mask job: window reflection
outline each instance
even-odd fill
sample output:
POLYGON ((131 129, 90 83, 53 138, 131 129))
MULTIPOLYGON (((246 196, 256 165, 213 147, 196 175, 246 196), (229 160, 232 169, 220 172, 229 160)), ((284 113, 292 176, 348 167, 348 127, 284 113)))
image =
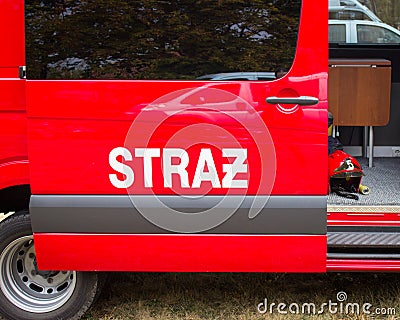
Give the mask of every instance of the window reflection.
POLYGON ((400 34, 397 34, 394 32, 385 28, 384 26, 379 26, 365 25, 357 25, 357 31, 358 43, 366 43, 381 44, 379 43, 393 44, 400 43, 400 34))

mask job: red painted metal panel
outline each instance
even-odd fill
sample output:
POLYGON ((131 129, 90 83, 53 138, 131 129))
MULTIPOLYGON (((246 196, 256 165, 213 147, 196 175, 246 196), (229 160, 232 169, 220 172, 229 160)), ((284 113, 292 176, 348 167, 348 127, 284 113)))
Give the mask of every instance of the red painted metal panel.
POLYGON ((0 112, 5 111, 25 111, 26 107, 25 94, 25 87, 26 81, 18 79, 6 79, 2 78, 4 79, 0 79, 0 112))
MULTIPOLYGON (((0 178, 0 189, 16 185, 27 184, 29 183, 29 169, 27 143, 27 123, 25 111, 19 110, 23 106, 13 105, 11 104, 6 106, 0 104, 0 178), (1 110, 3 106, 7 110, 1 110)), ((23 99, 24 91, 18 93, 18 90, 14 90, 13 94, 21 96, 22 94, 22 98, 19 97, 13 100, 23 99)), ((0 80, 0 84, 4 83, 4 80, 0 80)), ((20 83, 19 81, 14 83, 20 83)))
MULTIPOLYGON (((270 82, 248 82, 228 83, 177 81, 27 81, 28 114, 30 118, 29 131, 32 190, 34 194, 126 194, 127 190, 115 188, 109 181, 109 174, 115 173, 108 163, 109 152, 116 147, 123 146, 130 126, 148 105, 167 94, 186 89, 197 92, 200 88, 218 90, 238 96, 249 105, 252 112, 243 112, 243 103, 234 103, 227 108, 225 104, 217 102, 212 106, 222 114, 200 111, 202 105, 196 105, 197 110, 182 114, 163 126, 159 126, 151 147, 164 148, 172 137, 176 138, 172 146, 176 148, 191 145, 188 170, 192 180, 203 141, 218 148, 232 148, 233 144, 227 141, 231 137, 237 140, 236 147, 246 148, 248 152, 248 172, 249 186, 247 190, 230 190, 231 193, 290 195, 325 195, 327 183, 327 143, 326 139, 327 103, 327 12, 325 6, 315 6, 312 0, 304 0, 297 51, 293 67, 284 78, 270 82), (318 106, 299 107, 293 112, 284 112, 276 105, 266 104, 265 99, 270 96, 287 96, 289 92, 293 96, 307 95, 320 98, 318 106), (259 154, 259 147, 245 129, 257 134, 257 128, 244 128, 228 118, 233 115, 237 119, 248 123, 251 116, 258 115, 268 128, 271 138, 259 135, 267 152, 259 154), (198 130, 196 139, 189 140, 187 135, 175 135, 190 125, 203 123, 223 130, 212 132, 208 137, 206 130, 198 130), (274 188, 261 180, 263 170, 272 182, 274 188)), ((164 187, 159 178, 152 189, 143 187, 143 163, 131 161, 137 179, 130 192, 137 194, 226 194, 229 190, 222 188, 210 188, 210 184, 204 184, 196 190, 181 188, 175 184, 173 189, 164 187)), ((170 109, 165 110, 158 104, 153 118, 157 120, 157 112, 166 114, 180 110, 181 106, 175 101, 170 109)), ((212 150, 219 179, 223 177, 222 168, 225 160, 217 156, 217 150, 212 150)), ((156 123, 150 120, 134 130, 136 137, 156 123)), ((154 159, 153 177, 163 177, 159 159, 154 159)), ((135 147, 149 147, 144 143, 135 147)))
POLYGON ((24 0, 2 0, 0 3, 0 31, 0 41, 1 45, 0 56, 0 66, 5 67, 16 67, 25 65, 25 49, 24 26, 24 0))
POLYGON ((327 259, 327 271, 333 271, 337 272, 344 271, 359 271, 378 272, 376 271, 385 272, 400 272, 400 260, 350 260, 345 259, 341 260, 331 259, 327 259))
MULTIPOLYGON (((284 78, 269 82, 141 81, 27 81, 27 105, 31 187, 33 194, 127 194, 126 188, 118 189, 111 184, 109 174, 115 174, 109 163, 109 154, 113 148, 124 146, 130 125, 143 114, 147 114, 132 133, 137 142, 134 148, 184 148, 189 155, 188 176, 193 180, 201 147, 210 147, 218 178, 223 179, 223 166, 231 163, 221 155, 221 148, 241 148, 247 150, 248 188, 234 189, 212 187, 207 182, 199 188, 166 187, 162 182, 163 168, 160 158, 154 158, 153 168, 154 186, 144 187, 143 162, 135 158, 128 164, 135 170, 135 182, 129 192, 135 194, 219 194, 326 195, 327 177, 327 70, 328 66, 327 9, 325 5, 317 6, 313 0, 304 0, 297 51, 293 67, 284 78), (200 98, 198 103, 186 102, 192 109, 176 115, 187 99, 202 89, 240 98, 226 102, 218 99, 209 104, 213 110, 206 109, 200 98), (265 99, 272 96, 285 97, 311 96, 319 98, 319 105, 297 106, 292 110, 266 103, 265 99), (192 125, 204 124, 216 130, 198 130, 189 134, 179 134, 192 125), (150 143, 145 142, 145 131, 158 124, 150 143), (261 119, 262 125, 267 127, 269 134, 257 127, 252 118, 261 119), (167 122, 157 123, 160 114, 168 117, 167 122), (264 184, 262 179, 266 172, 271 185, 264 184), (170 93, 168 104, 159 99, 170 93), (262 142, 256 143, 253 134, 262 142)), ((35 245, 40 269, 54 269, 144 271, 185 271, 324 272, 326 267, 326 235, 320 235, 187 235, 47 234, 35 234, 35 245)))
POLYGON ((6 78, 19 79, 19 68, 13 67, 15 68, 9 67, 0 67, 0 78, 6 78))
POLYGON ((4 188, 21 185, 29 184, 29 164, 28 160, 16 160, 9 162, 0 164, 0 178, 1 176, 0 185, 0 190, 4 188))
POLYGON ((24 0, 2 0, 0 3, 0 41, 1 45, 0 56, 0 178, 0 189, 12 186, 29 183, 29 167, 27 151, 27 129, 25 95, 25 80, 19 79, 19 66, 25 66, 24 12, 24 0))
POLYGON ((123 235, 67 234, 35 234, 34 240, 39 268, 46 270, 64 270, 135 271, 184 272, 325 272, 325 264, 320 262, 326 260, 326 236, 255 236, 233 235, 123 235))
POLYGON ((12 111, 0 111, 0 137, 1 135, 0 144, 0 164, 9 162, 17 160, 27 159, 27 138, 26 119, 26 115, 24 112, 12 111))
MULTIPOLYGON (((45 119, 31 119, 29 125, 30 158, 32 169, 32 186, 34 194, 127 194, 126 189, 117 189, 110 183, 109 174, 116 173, 109 165, 109 154, 116 147, 123 146, 131 122, 109 121, 97 121, 89 119, 73 120, 43 118, 45 119)), ((238 189, 228 191, 232 194, 257 194, 260 186, 261 171, 268 172, 274 185, 272 194, 286 195, 291 194, 324 195, 326 191, 327 175, 326 168, 326 135, 323 133, 285 128, 269 128, 274 145, 263 142, 265 149, 275 149, 276 159, 272 153, 263 154, 263 167, 260 160, 259 151, 260 145, 256 144, 238 127, 233 127, 220 123, 220 128, 236 138, 241 147, 248 150, 248 173, 249 185, 248 190, 238 189), (300 134, 304 139, 303 143, 294 142, 300 134), (313 172, 314 179, 310 179, 306 172, 313 172), (276 172, 273 171, 276 160, 276 172), (275 173, 277 178, 273 181, 275 173), (315 143, 308 144, 311 140, 315 143), (315 167, 315 163, 321 164, 315 167)), ((196 190, 180 188, 177 182, 172 189, 164 188, 161 158, 153 159, 153 169, 154 185, 152 189, 144 187, 143 178, 143 160, 135 158, 129 164, 135 172, 135 183, 129 191, 135 194, 172 194, 176 193, 183 194, 225 194, 227 189, 210 189, 208 184, 196 190)), ((190 160, 188 168, 189 181, 193 181, 194 174, 201 147, 218 146, 212 151, 219 178, 224 177, 223 166, 228 160, 222 157, 220 147, 233 147, 214 136, 199 135, 197 143, 187 150, 190 160)), ((184 120, 178 125, 159 127, 161 134, 151 147, 164 148, 172 136, 194 122, 189 118, 184 120)), ((181 135, 172 146, 176 148, 181 148, 195 143, 196 136, 181 135)), ((259 194, 269 194, 268 185, 262 185, 259 194)), ((135 147, 148 147, 144 142, 135 147)), ((137 130, 137 139, 140 139, 141 130, 137 130)), ((216 122, 201 122, 211 126, 216 122)), ((107 108, 102 103, 98 109, 107 108)), ((58 108, 64 108, 59 103, 58 108)), ((325 113, 319 113, 321 118, 325 113)), ((320 118, 319 123, 325 123, 320 118)), ((129 150, 134 155, 134 149, 129 150)))

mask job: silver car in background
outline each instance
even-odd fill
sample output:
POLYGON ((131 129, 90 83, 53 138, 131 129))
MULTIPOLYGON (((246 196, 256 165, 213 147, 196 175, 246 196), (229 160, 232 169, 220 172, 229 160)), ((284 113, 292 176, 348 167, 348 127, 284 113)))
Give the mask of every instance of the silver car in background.
POLYGON ((368 44, 400 44, 400 31, 382 22, 359 20, 329 20, 329 43, 345 43, 368 44))

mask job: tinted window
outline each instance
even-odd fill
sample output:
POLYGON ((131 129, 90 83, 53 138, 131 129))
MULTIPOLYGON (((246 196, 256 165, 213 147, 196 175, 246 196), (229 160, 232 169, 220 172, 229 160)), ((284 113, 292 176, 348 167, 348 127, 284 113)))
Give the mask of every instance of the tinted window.
POLYGON ((386 43, 400 43, 400 35, 397 34, 381 26, 363 25, 357 25, 357 35, 358 43, 371 43, 375 44, 386 43))
POLYGON ((331 43, 335 43, 346 42, 346 26, 343 24, 337 24, 333 25, 329 25, 329 42, 331 43))
POLYGON ((27 59, 28 77, 46 79, 65 78, 120 79, 192 79, 207 74, 226 72, 250 72, 273 71, 279 69, 289 70, 294 57, 301 4, 300 0, 277 0, 269 1, 261 0, 245 1, 241 0, 217 1, 213 0, 197 1, 193 0, 159 1, 122 0, 118 1, 104 0, 65 0, 61 1, 47 0, 40 1, 26 0, 27 59))

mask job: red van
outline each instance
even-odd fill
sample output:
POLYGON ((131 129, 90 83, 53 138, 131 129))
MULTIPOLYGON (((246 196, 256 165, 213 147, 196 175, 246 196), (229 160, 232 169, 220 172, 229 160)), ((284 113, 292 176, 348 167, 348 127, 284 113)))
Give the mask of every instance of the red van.
MULTIPOLYGON (((9 319, 78 319, 90 306, 101 288, 102 271, 213 272, 323 272, 345 267, 355 271, 360 265, 353 261, 349 264, 327 260, 327 202, 328 180, 327 158, 328 60, 328 3, 302 0, 297 42, 293 63, 284 77, 271 81, 137 80, 27 80, 20 76, 25 65, 24 42, 24 4, 22 0, 0 1, 0 39, 7 50, 0 50, 0 131, 0 212, 6 213, 0 224, 0 314, 9 319)), ((399 269, 399 261, 390 260, 391 267, 399 269)), ((380 266, 370 261, 370 268, 378 270, 380 266)))

